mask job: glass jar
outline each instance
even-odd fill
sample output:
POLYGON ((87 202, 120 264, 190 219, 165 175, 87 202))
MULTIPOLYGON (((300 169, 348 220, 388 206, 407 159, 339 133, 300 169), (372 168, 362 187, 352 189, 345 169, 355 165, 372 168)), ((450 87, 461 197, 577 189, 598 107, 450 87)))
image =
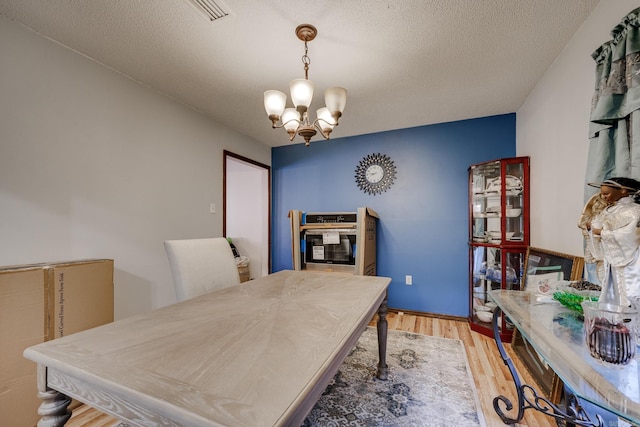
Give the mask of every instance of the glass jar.
POLYGON ((622 306, 594 301, 584 301, 581 303, 584 314, 584 341, 592 357, 604 364, 610 366, 618 366, 627 364, 634 358, 636 351, 636 327, 638 312, 635 308, 622 306))

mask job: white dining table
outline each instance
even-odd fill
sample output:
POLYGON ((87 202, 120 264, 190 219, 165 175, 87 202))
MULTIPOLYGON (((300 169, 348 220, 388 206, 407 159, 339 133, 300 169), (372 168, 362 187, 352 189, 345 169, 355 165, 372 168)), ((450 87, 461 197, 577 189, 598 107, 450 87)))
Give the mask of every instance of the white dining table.
POLYGON ((64 425, 71 415, 67 405, 74 398, 133 426, 180 426, 202 427, 225 426, 299 426, 313 407, 375 314, 379 312, 378 331, 380 357, 377 376, 386 380, 386 296, 390 278, 323 272, 297 271, 281 271, 270 275, 162 308, 27 348, 23 355, 38 365, 38 393, 42 401, 39 427, 56 427, 64 425))

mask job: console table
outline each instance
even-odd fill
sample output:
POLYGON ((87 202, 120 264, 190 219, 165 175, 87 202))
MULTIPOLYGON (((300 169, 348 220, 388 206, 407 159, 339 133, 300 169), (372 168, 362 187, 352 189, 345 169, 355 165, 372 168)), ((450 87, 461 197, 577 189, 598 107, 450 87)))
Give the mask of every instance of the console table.
POLYGON ((579 314, 564 307, 557 302, 540 298, 534 293, 519 291, 495 290, 490 292, 490 297, 497 305, 493 320, 494 327, 497 332, 499 315, 501 310, 519 331, 531 344, 538 353, 556 373, 565 385, 565 408, 560 408, 539 394, 535 388, 526 384, 522 384, 512 361, 505 352, 498 332, 494 334, 498 348, 504 362, 508 366, 515 383, 518 399, 514 406, 505 396, 499 396, 494 399, 494 408, 505 423, 512 424, 519 422, 527 409, 538 410, 558 419, 563 419, 570 424, 585 426, 601 426, 603 421, 598 417, 591 417, 582 409, 580 401, 588 401, 635 424, 640 423, 640 371, 638 356, 628 364, 618 368, 605 367, 590 356, 588 348, 583 344, 583 321, 579 314), (514 411, 513 405, 517 413, 513 416, 507 414, 514 411))

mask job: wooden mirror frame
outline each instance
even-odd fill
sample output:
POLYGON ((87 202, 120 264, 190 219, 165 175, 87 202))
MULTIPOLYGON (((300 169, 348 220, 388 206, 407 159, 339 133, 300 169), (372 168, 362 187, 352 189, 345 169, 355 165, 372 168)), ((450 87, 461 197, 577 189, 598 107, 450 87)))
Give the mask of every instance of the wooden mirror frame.
MULTIPOLYGON (((522 282, 524 291, 536 292, 528 287, 529 272, 534 266, 544 272, 555 271, 563 271, 562 280, 579 280, 583 277, 584 263, 584 258, 577 256, 549 250, 532 247, 528 247, 525 257, 524 272, 522 282)), ((551 368, 540 358, 531 345, 516 329, 512 338, 511 347, 513 351, 519 358, 544 393, 546 393, 552 403, 559 404, 562 397, 563 383, 551 368)))

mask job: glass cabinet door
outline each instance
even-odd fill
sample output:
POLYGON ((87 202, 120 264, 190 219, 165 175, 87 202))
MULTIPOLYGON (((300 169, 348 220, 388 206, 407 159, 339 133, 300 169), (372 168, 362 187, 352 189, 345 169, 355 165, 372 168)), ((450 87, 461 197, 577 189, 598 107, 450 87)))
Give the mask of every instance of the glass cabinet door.
POLYGON ((525 226, 524 218, 525 206, 524 188, 527 177, 525 173, 524 163, 504 163, 505 175, 505 179, 503 183, 503 191, 505 195, 503 204, 504 212, 504 223, 505 237, 507 241, 514 242, 523 242, 528 235, 528 231, 525 226))
MULTIPOLYGON (((474 245, 471 249, 472 295, 472 308, 471 323, 480 325, 490 330, 493 313, 496 307, 495 303, 491 300, 488 294, 491 290, 499 289, 518 290, 522 289, 522 281, 524 266, 525 250, 519 249, 506 249, 484 245, 474 245)), ((512 329, 510 324, 506 321, 500 323, 501 330, 505 327, 512 329)))
POLYGON ((525 222, 524 215, 527 207, 525 203, 525 186, 528 169, 524 163, 504 163, 500 161, 496 161, 471 167, 471 216, 472 220, 471 229, 471 240, 475 242, 495 244, 526 243, 528 233, 526 227, 529 225, 525 222))

